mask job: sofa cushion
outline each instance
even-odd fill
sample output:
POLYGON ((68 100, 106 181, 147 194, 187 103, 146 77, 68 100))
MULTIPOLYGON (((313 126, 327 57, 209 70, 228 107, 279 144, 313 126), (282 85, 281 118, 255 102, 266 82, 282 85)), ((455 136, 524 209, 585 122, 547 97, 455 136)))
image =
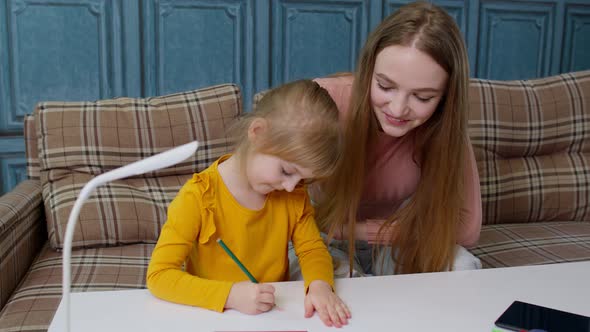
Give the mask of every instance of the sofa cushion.
MULTIPOLYGON (((49 246, 45 246, 33 264, 18 289, 11 297, 8 303, 0 313, 0 331, 47 331, 60 302, 62 290, 61 283, 62 268, 61 264, 62 254, 53 250, 49 246)), ((154 245, 150 244, 137 244, 108 248, 81 249, 72 251, 71 265, 72 279, 72 292, 101 291, 145 288, 145 276, 154 245)))
POLYGON ((184 182, 195 172, 201 171, 220 156, 232 150, 232 137, 228 136, 227 129, 241 112, 240 90, 233 84, 226 84, 192 91, 145 99, 120 98, 93 102, 45 102, 38 105, 35 114, 39 153, 40 174, 50 243, 53 248, 61 248, 69 215, 78 194, 84 185, 94 176, 194 140, 200 141, 200 147, 193 157, 172 167, 113 182, 98 188, 82 207, 73 240, 73 247, 89 247, 135 243, 155 243, 166 218, 166 208, 184 182))
POLYGON ((469 251, 482 260, 483 268, 509 267, 515 266, 559 263, 590 260, 590 223, 586 222, 551 222, 522 224, 485 225, 482 229, 478 245, 469 251))
POLYGON ((539 79, 520 81, 499 81, 472 79, 469 92, 469 132, 476 156, 481 186, 484 224, 510 223, 566 220, 571 221, 590 220, 590 183, 587 178, 590 173, 590 132, 587 128, 590 121, 590 70, 539 79))

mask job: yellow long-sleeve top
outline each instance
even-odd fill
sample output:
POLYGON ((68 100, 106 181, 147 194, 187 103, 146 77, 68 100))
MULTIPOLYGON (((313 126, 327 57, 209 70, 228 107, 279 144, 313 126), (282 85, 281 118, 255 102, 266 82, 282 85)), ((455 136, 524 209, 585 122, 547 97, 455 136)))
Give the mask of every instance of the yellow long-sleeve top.
POLYGON ((316 280, 326 281, 334 287, 332 259, 321 237, 315 222, 313 210, 305 188, 299 187, 292 192, 274 191, 268 194, 264 207, 260 210, 250 210, 240 205, 226 187, 217 169, 218 164, 230 156, 223 156, 209 167, 186 182, 168 208, 168 216, 152 255, 147 274, 147 286, 153 295, 171 302, 201 307, 222 312, 233 282, 249 280, 246 276, 216 241, 220 237, 244 265, 259 282, 288 281, 288 241, 292 241, 300 263, 306 291, 310 282, 316 280))

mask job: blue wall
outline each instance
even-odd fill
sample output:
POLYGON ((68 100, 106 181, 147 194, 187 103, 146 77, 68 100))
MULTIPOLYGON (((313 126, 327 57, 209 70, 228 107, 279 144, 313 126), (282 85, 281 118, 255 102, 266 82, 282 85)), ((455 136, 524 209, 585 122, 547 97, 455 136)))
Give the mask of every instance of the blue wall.
MULTIPOLYGON (((241 85, 247 110, 254 92, 291 80, 353 70, 359 51, 369 32, 381 19, 409 1, 370 0, 0 0, 0 193, 8 191, 26 177, 22 128, 23 115, 32 112, 35 103, 42 100, 91 100, 120 96, 155 96, 225 82, 235 82, 241 85)), ((495 79, 525 79, 590 68, 590 0, 439 0, 433 2, 442 6, 455 18, 463 33, 468 47, 472 76, 495 79)))

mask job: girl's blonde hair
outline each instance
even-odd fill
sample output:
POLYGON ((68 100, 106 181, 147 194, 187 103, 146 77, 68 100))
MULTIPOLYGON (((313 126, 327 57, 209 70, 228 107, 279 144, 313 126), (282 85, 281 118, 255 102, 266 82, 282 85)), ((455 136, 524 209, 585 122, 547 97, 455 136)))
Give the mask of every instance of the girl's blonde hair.
POLYGON ((338 109, 328 92, 312 80, 299 80, 282 85, 267 92, 260 100, 253 111, 246 114, 234 129, 238 132, 236 154, 241 156, 247 151, 253 150, 259 153, 269 154, 312 170, 314 174, 314 179, 323 179, 332 175, 342 155, 342 136, 338 120, 338 109), (255 145, 248 140, 248 129, 253 120, 258 118, 266 120, 265 130, 258 136, 255 145))
POLYGON ((396 12, 385 19, 369 36, 360 56, 353 84, 350 111, 346 119, 345 136, 345 154, 347 160, 337 171, 336 175, 323 187, 324 195, 317 212, 317 219, 323 229, 329 231, 329 237, 339 228, 348 227, 351 264, 354 251, 354 227, 363 188, 367 157, 367 147, 372 145, 379 127, 371 106, 370 90, 376 57, 384 48, 395 45, 415 48, 427 54, 449 74, 445 93, 432 117, 412 133, 415 145, 414 160, 420 168, 420 182, 410 202, 387 219, 379 231, 382 240, 389 242, 397 273, 409 273, 439 271, 451 269, 455 254, 456 234, 464 201, 464 172, 467 148, 466 128, 468 81, 468 59, 461 33, 451 16, 435 5, 423 1, 403 6, 396 12), (388 239, 383 239, 384 227, 393 227, 392 235, 388 239))

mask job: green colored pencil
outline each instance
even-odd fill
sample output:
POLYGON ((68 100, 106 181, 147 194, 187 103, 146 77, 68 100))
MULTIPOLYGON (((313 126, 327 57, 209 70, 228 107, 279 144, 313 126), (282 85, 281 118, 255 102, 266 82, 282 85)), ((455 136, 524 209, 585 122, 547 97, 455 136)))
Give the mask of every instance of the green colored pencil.
POLYGON ((219 237, 217 241, 224 250, 230 257, 246 275, 250 280, 250 281, 254 283, 258 283, 258 282, 254 277, 246 268, 240 261, 227 246, 219 237))

